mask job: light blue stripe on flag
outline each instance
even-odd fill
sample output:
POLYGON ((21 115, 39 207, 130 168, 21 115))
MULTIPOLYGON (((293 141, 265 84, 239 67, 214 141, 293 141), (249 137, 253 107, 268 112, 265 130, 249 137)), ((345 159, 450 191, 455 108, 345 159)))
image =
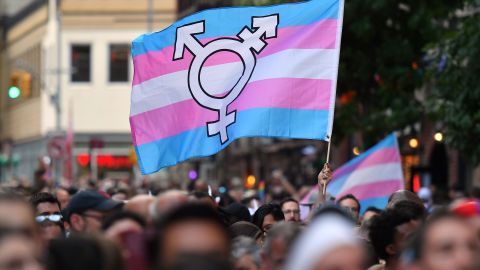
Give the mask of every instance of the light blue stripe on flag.
POLYGON ((194 22, 205 20, 205 27, 208 31, 203 34, 196 35, 197 39, 227 36, 236 36, 246 25, 251 26, 251 16, 264 16, 278 13, 280 15, 279 28, 294 26, 298 26, 307 25, 323 19, 337 19, 339 10, 339 0, 311 0, 311 1, 262 7, 236 7, 212 9, 199 12, 178 21, 164 30, 158 32, 145 34, 139 37, 133 41, 132 53, 134 57, 150 51, 159 51, 166 47, 172 46, 175 42, 176 28, 194 22))
POLYGON ((140 145, 136 147, 137 155, 141 159, 139 163, 143 174, 149 174, 157 171, 159 168, 174 165, 180 162, 193 157, 202 157, 214 154, 227 146, 237 138, 246 137, 276 137, 314 139, 325 139, 327 132, 328 110, 311 110, 268 108, 258 108, 238 112, 237 117, 237 122, 228 128, 229 141, 223 145, 219 141, 218 136, 208 137, 206 127, 197 128, 180 134, 153 142, 140 145))
POLYGON ((360 199, 361 209, 361 215, 363 215, 368 207, 375 207, 380 209, 384 209, 387 206, 388 202, 388 196, 383 196, 385 197, 378 197, 361 200, 360 199))

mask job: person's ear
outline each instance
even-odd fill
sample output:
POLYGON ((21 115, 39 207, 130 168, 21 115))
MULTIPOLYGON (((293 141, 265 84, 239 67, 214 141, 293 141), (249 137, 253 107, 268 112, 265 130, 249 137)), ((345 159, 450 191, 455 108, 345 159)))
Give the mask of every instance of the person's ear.
POLYGON ((394 244, 390 244, 386 246, 386 251, 388 255, 392 256, 396 254, 397 254, 397 249, 394 244))
POLYGON ((83 230, 85 226, 85 222, 82 216, 81 216, 77 214, 71 214, 70 219, 70 226, 74 232, 75 231, 79 232, 83 231, 83 230))

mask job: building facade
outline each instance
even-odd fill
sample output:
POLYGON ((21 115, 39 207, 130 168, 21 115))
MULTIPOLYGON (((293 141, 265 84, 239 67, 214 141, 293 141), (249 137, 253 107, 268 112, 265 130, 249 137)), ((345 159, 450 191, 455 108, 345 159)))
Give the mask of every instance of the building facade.
POLYGON ((131 145, 129 118, 131 80, 134 73, 129 49, 131 41, 149 29, 160 30, 172 23, 176 19, 177 5, 176 0, 35 0, 19 12, 7 17, 3 24, 3 47, 1 46, 0 82, 2 90, 0 100, 0 132, 1 156, 4 161, 0 167, 2 180, 14 178, 31 179, 40 162, 52 163, 52 175, 58 178, 65 167, 72 166, 76 176, 92 171, 94 178, 110 173, 128 172, 131 168, 129 160, 131 145), (72 157, 64 157, 64 151, 70 143, 68 134, 75 134, 72 144, 72 157), (13 84, 21 90, 18 98, 11 98, 9 91, 13 84), (85 162, 85 155, 91 158, 99 162, 85 162))

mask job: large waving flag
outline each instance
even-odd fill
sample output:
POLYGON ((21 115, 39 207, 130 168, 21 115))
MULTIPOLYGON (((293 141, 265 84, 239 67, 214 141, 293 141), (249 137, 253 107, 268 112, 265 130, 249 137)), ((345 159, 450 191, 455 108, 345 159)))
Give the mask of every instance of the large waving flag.
MULTIPOLYGON (((404 180, 398 143, 395 135, 391 134, 379 143, 334 171, 332 180, 327 187, 327 193, 339 198, 347 194, 352 194, 360 200, 362 212, 370 206, 374 206, 383 210, 387 204, 388 198, 393 192, 404 188, 404 180)), ((307 203, 314 194, 318 188, 314 188, 301 203, 307 203)))
POLYGON ((160 32, 142 35, 132 42, 132 52, 135 70, 132 89, 130 121, 133 139, 142 173, 147 174, 190 158, 215 154, 237 138, 259 136, 330 140, 332 126, 343 14, 343 0, 314 0, 306 2, 286 4, 266 7, 240 7, 206 10, 182 19, 160 32))

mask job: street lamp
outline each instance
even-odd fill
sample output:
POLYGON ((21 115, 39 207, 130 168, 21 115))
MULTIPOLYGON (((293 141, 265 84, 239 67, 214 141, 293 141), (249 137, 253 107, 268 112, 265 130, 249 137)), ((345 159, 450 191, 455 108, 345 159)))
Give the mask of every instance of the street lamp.
POLYGON ((439 132, 436 132, 434 135, 434 140, 438 142, 442 142, 443 140, 443 133, 439 132))
POLYGON ((418 147, 419 143, 418 139, 414 138, 411 138, 409 141, 409 145, 412 149, 416 149, 418 147))

